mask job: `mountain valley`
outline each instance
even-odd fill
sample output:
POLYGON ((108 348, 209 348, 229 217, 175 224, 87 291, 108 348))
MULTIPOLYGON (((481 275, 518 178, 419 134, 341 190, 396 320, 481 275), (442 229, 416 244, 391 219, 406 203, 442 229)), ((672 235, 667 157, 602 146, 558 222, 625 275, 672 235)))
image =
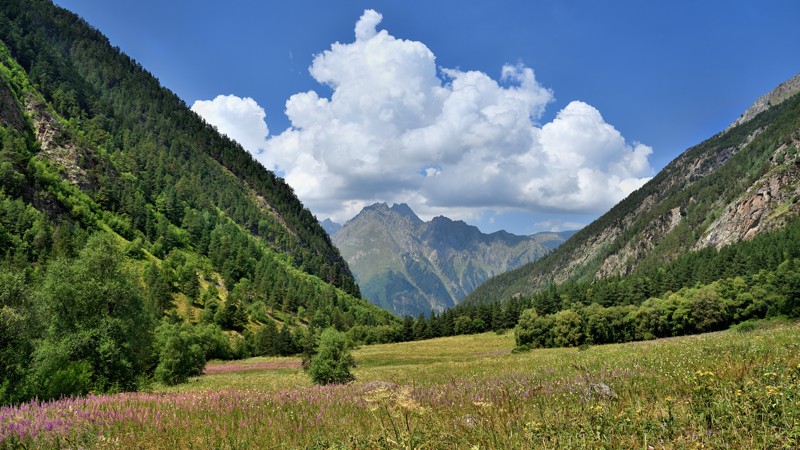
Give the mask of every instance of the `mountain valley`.
POLYGON ((554 232, 538 233, 531 236, 518 236, 502 231, 485 235, 476 227, 440 216, 424 223, 406 204, 387 205, 383 202, 365 208, 332 236, 332 241, 339 249, 357 279, 364 297, 399 316, 427 315, 431 311, 441 312, 457 303, 488 278, 536 260, 554 248, 574 232, 554 232))

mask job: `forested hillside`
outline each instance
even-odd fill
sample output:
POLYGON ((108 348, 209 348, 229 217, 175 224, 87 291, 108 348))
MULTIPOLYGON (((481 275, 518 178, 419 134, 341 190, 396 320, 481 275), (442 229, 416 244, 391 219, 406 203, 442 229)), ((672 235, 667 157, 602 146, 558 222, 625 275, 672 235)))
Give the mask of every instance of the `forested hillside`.
POLYGON ((746 327, 749 321, 783 316, 793 318, 800 317, 800 221, 794 220, 781 229, 766 233, 716 249, 712 247, 685 253, 671 261, 655 267, 642 267, 627 275, 611 276, 596 280, 551 284, 545 289, 530 295, 516 295, 497 301, 463 303, 441 313, 405 319, 402 338, 407 340, 515 329, 520 348, 574 346, 623 342, 722 330, 734 326, 746 327))
POLYGON ((1 0, 0 5, 0 336, 0 403, 32 398, 135 389, 153 376, 164 383, 176 383, 201 369, 205 358, 297 353, 312 346, 318 330, 328 326, 354 331, 356 338, 399 326, 398 320, 362 299, 348 267, 322 228, 281 178, 266 170, 236 143, 216 132, 143 68, 77 16, 46 1, 1 0))

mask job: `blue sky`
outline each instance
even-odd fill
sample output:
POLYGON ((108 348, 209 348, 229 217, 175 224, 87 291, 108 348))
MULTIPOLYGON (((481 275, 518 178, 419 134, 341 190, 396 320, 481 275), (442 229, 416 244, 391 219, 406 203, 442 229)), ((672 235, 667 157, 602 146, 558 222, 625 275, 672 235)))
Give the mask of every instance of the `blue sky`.
POLYGON ((252 151, 266 166, 278 170, 320 219, 330 216, 342 222, 373 201, 407 202, 424 218, 440 214, 472 223, 487 232, 503 229, 520 234, 587 224, 684 150, 723 129, 760 96, 800 71, 797 44, 800 40, 800 1, 663 2, 531 1, 467 2, 463 1, 351 1, 235 2, 56 0, 58 4, 82 16, 208 120, 252 151))

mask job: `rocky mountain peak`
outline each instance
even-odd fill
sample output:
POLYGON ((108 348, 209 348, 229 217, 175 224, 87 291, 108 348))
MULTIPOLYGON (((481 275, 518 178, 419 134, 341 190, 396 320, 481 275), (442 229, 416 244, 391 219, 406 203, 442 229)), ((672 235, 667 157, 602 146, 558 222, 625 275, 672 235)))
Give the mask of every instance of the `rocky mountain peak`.
POLYGON ((735 121, 728 127, 728 130, 751 120, 757 115, 771 107, 776 106, 799 92, 800 92, 800 74, 799 74, 782 83, 777 87, 768 93, 759 98, 735 121))
POLYGON ((329 236, 332 236, 342 228, 342 225, 328 218, 319 223, 329 236))
POLYGON ((421 220, 414 212, 406 203, 397 203, 388 209, 391 211, 404 217, 408 217, 417 222, 421 222, 421 220))
POLYGON ((422 221, 407 204, 401 203, 390 207, 384 203, 376 203, 365 208, 332 237, 359 281, 362 294, 371 301, 399 315, 416 315, 453 306, 485 280, 493 276, 537 259, 549 250, 537 240, 527 236, 518 236, 504 232, 487 235, 474 226, 439 215, 428 222, 422 221))

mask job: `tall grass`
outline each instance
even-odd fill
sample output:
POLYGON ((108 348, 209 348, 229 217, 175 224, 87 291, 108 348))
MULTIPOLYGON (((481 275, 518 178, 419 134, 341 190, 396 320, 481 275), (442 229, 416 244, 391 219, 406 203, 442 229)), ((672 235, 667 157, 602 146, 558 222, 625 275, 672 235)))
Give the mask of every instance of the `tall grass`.
POLYGON ((646 342, 592 347, 586 350, 568 349, 537 350, 522 354, 509 354, 514 338, 489 334, 399 344, 368 346, 354 352, 359 365, 355 372, 358 382, 340 386, 314 387, 290 359, 260 359, 202 376, 183 386, 151 392, 68 399, 45 403, 34 402, 0 410, 0 446, 130 448, 698 448, 797 448, 800 442, 800 325, 786 324, 744 332, 734 331, 646 342))

